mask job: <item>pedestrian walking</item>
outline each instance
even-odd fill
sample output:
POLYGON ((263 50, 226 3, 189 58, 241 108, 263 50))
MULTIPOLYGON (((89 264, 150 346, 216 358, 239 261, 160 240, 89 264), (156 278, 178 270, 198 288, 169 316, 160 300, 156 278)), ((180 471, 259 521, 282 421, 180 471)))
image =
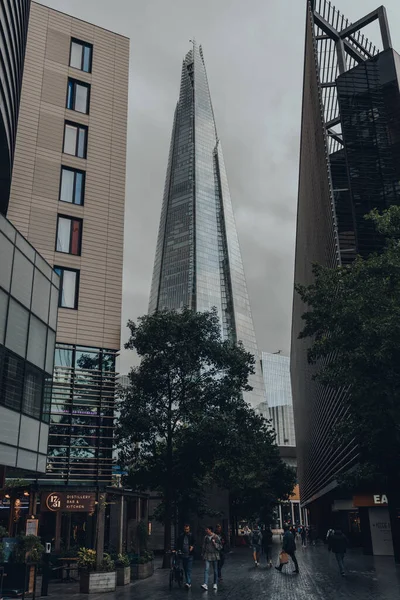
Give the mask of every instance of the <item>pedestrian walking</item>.
POLYGON ((340 529, 336 529, 333 534, 330 535, 328 539, 328 550, 333 552, 335 554, 341 576, 345 576, 344 557, 348 546, 348 542, 346 537, 340 529))
POLYGON ((307 532, 305 527, 302 527, 300 535, 301 535, 302 545, 303 548, 306 548, 307 542, 307 532))
POLYGON ((256 567, 258 567, 260 558, 262 543, 262 535, 260 529, 258 525, 254 525, 253 531, 251 537, 251 542, 254 562, 256 567))
POLYGON ((212 563, 213 569, 213 589, 217 591, 218 571, 218 562, 220 559, 220 552, 222 547, 220 539, 213 531, 213 527, 211 525, 204 530, 206 534, 203 541, 202 552, 202 557, 205 562, 204 581, 201 587, 205 590, 208 590, 208 585, 210 566, 212 563))
POLYGON ((263 529, 262 534, 262 548, 266 558, 267 565, 272 569, 272 548, 273 534, 270 526, 268 526, 263 529))
MULTIPOLYGON (((292 560, 294 564, 295 568, 294 573, 299 574, 299 568, 296 556, 295 557, 296 547, 295 540, 293 535, 290 531, 286 525, 284 528, 284 533, 282 543, 282 550, 287 553, 292 560)), ((283 566, 283 562, 278 567, 274 567, 281 573, 283 566)))
POLYGON ((182 553, 182 564, 185 576, 186 581, 185 586, 187 589, 191 589, 191 579, 193 563, 195 540, 189 524, 185 524, 182 532, 178 538, 177 545, 178 551, 182 553))
POLYGON ((228 539, 224 532, 223 532, 221 524, 217 524, 216 529, 216 534, 219 536, 222 547, 220 551, 220 558, 218 561, 218 582, 222 581, 222 569, 224 565, 225 561, 226 554, 229 549, 228 539))

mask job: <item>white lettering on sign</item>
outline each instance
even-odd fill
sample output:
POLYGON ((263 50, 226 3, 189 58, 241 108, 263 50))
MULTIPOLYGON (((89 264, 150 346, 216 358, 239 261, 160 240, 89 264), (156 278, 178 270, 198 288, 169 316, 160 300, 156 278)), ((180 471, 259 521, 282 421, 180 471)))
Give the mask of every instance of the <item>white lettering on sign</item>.
POLYGON ((388 504, 387 496, 383 494, 384 495, 375 495, 373 496, 374 500, 374 504, 388 504))

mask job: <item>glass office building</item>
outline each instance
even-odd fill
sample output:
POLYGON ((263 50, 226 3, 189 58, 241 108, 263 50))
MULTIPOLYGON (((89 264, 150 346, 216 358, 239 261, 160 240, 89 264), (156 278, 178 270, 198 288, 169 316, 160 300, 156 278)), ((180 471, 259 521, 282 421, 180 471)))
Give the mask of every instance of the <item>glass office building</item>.
POLYGON ((248 380, 254 391, 246 394, 246 400, 255 406, 265 401, 265 396, 251 311, 221 145, 216 128, 203 55, 201 46, 194 43, 183 62, 179 100, 176 107, 158 237, 149 306, 149 312, 164 308, 177 309, 187 306, 196 311, 206 311, 216 306, 220 319, 223 338, 242 342, 247 350, 256 357, 256 373, 248 380))
POLYGON ((45 472, 49 425, 49 413, 56 332, 59 289, 59 278, 49 265, 19 233, 7 219, 0 214, 0 465, 35 472, 45 472))
POLYGON ((279 354, 273 354, 262 351, 262 369, 265 386, 268 410, 273 427, 276 433, 276 442, 278 446, 296 446, 292 398, 291 382, 290 377, 290 358, 279 354))

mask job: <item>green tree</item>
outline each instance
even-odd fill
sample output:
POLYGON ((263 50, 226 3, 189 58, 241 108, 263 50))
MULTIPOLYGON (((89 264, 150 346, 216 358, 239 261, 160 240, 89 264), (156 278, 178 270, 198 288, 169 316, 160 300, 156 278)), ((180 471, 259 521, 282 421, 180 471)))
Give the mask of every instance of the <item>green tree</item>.
POLYGON ((344 479, 347 484, 369 486, 371 490, 384 490, 388 496, 396 561, 400 562, 400 538, 398 512, 400 505, 399 477, 400 473, 400 228, 400 207, 393 206, 381 215, 374 211, 365 218, 372 220, 384 243, 383 250, 364 259, 358 257, 350 267, 340 267, 333 269, 314 265, 315 282, 309 286, 296 285, 296 289, 309 309, 303 316, 305 326, 299 337, 312 339, 308 354, 309 363, 317 365, 316 378, 323 384, 342 391, 345 414, 332 428, 335 443, 343 444, 356 443, 359 454, 358 465, 355 471, 344 479))
MULTIPOLYGON (((132 483, 139 481, 142 486, 161 490, 164 504, 164 550, 169 550, 171 543, 171 528, 183 462, 178 460, 185 438, 185 433, 198 422, 215 417, 216 413, 225 409, 243 405, 243 391, 249 391, 248 377, 254 370, 254 357, 241 346, 230 341, 222 341, 219 321, 216 310, 197 314, 185 308, 179 312, 166 310, 141 317, 138 324, 128 321, 131 336, 125 348, 135 349, 141 360, 140 366, 132 369, 130 373, 130 386, 122 392, 122 399, 119 405, 120 415, 117 428, 117 440, 120 462, 129 469, 132 483)), ((205 462, 201 461, 197 470, 192 460, 192 469, 185 470, 189 477, 181 489, 198 491, 205 462)), ((196 454, 194 445, 189 456, 196 454)))

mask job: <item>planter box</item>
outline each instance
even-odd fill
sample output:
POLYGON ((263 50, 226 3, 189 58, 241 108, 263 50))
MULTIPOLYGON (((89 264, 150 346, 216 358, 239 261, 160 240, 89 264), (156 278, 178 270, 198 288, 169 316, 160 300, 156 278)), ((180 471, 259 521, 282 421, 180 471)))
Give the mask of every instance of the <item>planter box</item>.
POLYGON ((131 567, 129 566, 127 567, 118 567, 116 572, 117 574, 117 586, 122 586, 127 585, 130 583, 131 579, 131 567))
POLYGON ((154 560, 144 564, 131 564, 131 580, 138 580, 147 578, 153 575, 154 571, 154 560))
POLYGON ((38 575, 37 574, 36 579, 35 598, 39 598, 41 596, 42 580, 42 575, 38 575))
POLYGON ((81 571, 80 578, 80 592, 89 594, 91 593, 108 592, 115 591, 116 587, 116 572, 93 572, 81 571))

